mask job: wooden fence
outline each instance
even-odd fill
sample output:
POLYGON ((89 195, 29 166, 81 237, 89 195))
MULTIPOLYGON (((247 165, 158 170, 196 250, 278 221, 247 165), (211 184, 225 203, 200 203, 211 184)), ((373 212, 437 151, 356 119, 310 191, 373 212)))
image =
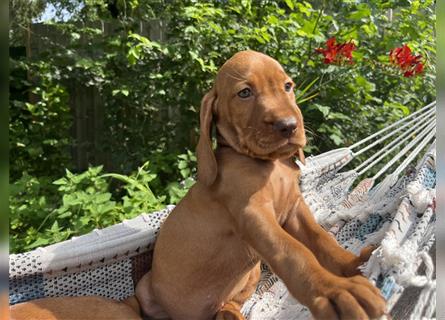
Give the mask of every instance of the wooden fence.
MULTIPOLYGON (((73 123, 71 130, 71 135, 75 142, 71 150, 74 168, 80 171, 87 169, 89 164, 104 164, 106 168, 112 168, 110 161, 110 157, 99 148, 99 144, 103 135, 104 123, 104 104, 101 96, 96 88, 77 82, 68 83, 67 89, 70 96, 70 106, 72 111, 73 123)), ((61 46, 65 46, 69 43, 64 34, 59 30, 53 26, 44 24, 33 24, 28 32, 26 47, 26 55, 29 57, 36 56, 46 49, 46 45, 49 41, 61 46)), ((162 21, 158 20, 153 20, 146 22, 140 22, 138 33, 152 40, 159 41, 164 41, 166 37, 162 21)), ((87 26, 101 30, 104 35, 108 35, 117 32, 117 24, 101 22, 87 26)), ((83 41, 82 37, 79 41, 83 41)))

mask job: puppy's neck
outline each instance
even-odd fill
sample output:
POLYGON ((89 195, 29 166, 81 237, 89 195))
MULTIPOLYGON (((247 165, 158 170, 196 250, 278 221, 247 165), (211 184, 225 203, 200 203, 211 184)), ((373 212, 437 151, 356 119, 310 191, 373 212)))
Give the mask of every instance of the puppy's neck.
POLYGON ((217 129, 216 134, 217 144, 217 148, 229 148, 235 152, 236 153, 245 156, 253 158, 255 158, 247 149, 241 148, 237 143, 229 142, 217 129))
POLYGON ((219 147, 228 147, 232 148, 231 146, 223 136, 217 131, 216 133, 217 145, 219 147))
POLYGON ((295 169, 299 171, 300 169, 296 162, 297 157, 294 155, 290 157, 286 158, 277 159, 269 158, 261 158, 254 155, 249 152, 249 150, 242 150, 238 147, 233 145, 227 141, 224 137, 219 131, 220 130, 216 130, 217 148, 218 149, 224 148, 228 148, 230 149, 237 154, 257 160, 272 162, 278 161, 286 164, 289 165, 295 169))

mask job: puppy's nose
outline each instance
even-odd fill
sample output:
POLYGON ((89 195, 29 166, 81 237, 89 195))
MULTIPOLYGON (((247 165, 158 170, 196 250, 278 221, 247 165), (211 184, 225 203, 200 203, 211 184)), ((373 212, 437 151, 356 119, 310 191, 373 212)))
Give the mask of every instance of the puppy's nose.
POLYGON ((275 122, 273 125, 274 130, 275 130, 280 133, 282 137, 288 138, 290 137, 297 127, 297 122, 295 118, 293 117, 289 117, 287 118, 281 119, 275 122))

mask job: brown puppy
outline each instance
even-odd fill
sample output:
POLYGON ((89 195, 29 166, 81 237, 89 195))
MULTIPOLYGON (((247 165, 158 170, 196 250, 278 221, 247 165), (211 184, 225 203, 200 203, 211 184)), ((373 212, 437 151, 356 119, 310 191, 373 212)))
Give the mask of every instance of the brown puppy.
POLYGON ((315 221, 298 188, 299 169, 293 159, 294 155, 302 156, 302 149, 306 142, 301 112, 295 102, 293 83, 278 62, 263 54, 252 51, 244 51, 237 54, 225 63, 218 73, 214 87, 203 99, 200 114, 200 138, 197 149, 198 163, 198 181, 174 210, 163 225, 155 246, 152 269, 137 286, 136 294, 144 312, 156 318, 169 317, 176 320, 224 319, 244 319, 239 310, 241 305, 254 292, 259 276, 259 261, 264 260, 284 282, 293 296, 308 307, 317 319, 363 319, 379 317, 385 310, 385 302, 380 293, 367 279, 358 275, 357 266, 367 259, 370 252, 364 252, 359 258, 341 248, 315 221), (212 149, 211 130, 213 122, 216 126, 218 146, 215 153, 212 149))

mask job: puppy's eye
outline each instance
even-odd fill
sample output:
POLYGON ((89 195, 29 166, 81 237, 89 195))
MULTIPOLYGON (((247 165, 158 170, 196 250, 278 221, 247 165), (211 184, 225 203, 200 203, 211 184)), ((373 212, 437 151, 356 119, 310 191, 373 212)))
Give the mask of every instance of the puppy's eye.
POLYGON ((286 82, 288 83, 285 83, 285 90, 286 92, 290 92, 292 90, 293 86, 294 85, 290 82, 286 82))
POLYGON ((251 96, 252 94, 251 90, 250 88, 246 88, 238 92, 238 96, 241 98, 247 98, 251 96))

